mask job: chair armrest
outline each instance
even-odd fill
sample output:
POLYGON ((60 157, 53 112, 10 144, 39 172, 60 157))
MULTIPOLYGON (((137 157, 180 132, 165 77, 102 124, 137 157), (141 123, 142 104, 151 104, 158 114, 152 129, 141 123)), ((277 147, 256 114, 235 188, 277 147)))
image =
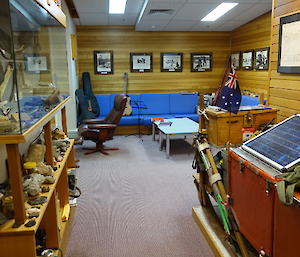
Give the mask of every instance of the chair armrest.
POLYGON ((86 124, 88 125, 88 129, 99 129, 97 130, 102 129, 113 129, 117 127, 117 125, 115 124, 86 124))
POLYGON ((84 124, 99 124, 100 122, 100 124, 104 122, 104 119, 87 119, 83 120, 84 124))

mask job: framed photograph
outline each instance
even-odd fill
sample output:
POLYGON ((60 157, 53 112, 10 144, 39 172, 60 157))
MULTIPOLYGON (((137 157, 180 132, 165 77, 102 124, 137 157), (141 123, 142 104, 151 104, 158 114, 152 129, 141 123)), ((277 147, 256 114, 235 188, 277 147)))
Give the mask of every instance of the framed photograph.
POLYGON ((191 53, 191 72, 197 72, 212 71, 212 53, 191 53))
POLYGON ((242 51, 241 56, 242 54, 242 69, 245 70, 252 70, 253 68, 253 59, 254 53, 253 55, 253 50, 245 50, 247 51, 242 51))
POLYGON ((46 73, 50 73, 49 54, 24 54, 25 66, 25 71, 27 74, 46 73))
POLYGON ((269 47, 267 47, 265 48, 255 49, 254 55, 255 57, 255 69, 258 70, 268 70, 269 66, 269 47))
POLYGON ((279 38, 278 61, 278 65, 277 72, 282 73, 300 73, 300 36, 299 38, 300 30, 300 12, 295 14, 280 18, 279 38))
POLYGON ((104 74, 102 75, 110 74, 114 74, 113 67, 113 51, 94 51, 94 70, 95 74, 104 74))
POLYGON ((161 53, 161 72, 182 72, 183 57, 183 53, 161 53))
POLYGON ((151 72, 153 71, 152 62, 152 53, 130 53, 131 72, 141 72, 139 73, 147 72, 151 72))
POLYGON ((235 51, 237 52, 232 52, 231 55, 231 66, 234 65, 235 69, 236 70, 240 69, 240 55, 241 55, 240 51, 235 51))

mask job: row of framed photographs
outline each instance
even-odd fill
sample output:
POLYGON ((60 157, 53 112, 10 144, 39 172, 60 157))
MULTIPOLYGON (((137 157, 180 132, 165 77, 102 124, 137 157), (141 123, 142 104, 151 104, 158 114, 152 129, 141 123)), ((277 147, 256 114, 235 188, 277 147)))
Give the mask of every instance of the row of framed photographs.
POLYGON ((231 64, 234 65, 234 66, 236 70, 240 69, 247 70, 253 70, 253 66, 256 70, 268 70, 269 66, 269 47, 264 47, 266 48, 261 48, 253 50, 240 51, 232 52, 231 55, 231 64))
MULTIPOLYGON (((95 74, 114 74, 113 63, 113 51, 94 51, 94 68, 95 74)), ((131 72, 137 72, 141 73, 146 72, 153 72, 152 53, 130 53, 130 58, 131 72)), ((161 53, 161 72, 182 72, 183 64, 183 53, 161 53)), ((191 72, 197 72, 212 71, 212 53, 191 53, 191 72)))

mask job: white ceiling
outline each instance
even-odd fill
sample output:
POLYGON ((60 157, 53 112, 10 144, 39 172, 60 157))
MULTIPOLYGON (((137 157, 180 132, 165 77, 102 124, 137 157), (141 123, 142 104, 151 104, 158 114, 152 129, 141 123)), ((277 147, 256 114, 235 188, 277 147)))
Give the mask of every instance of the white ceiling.
POLYGON ((108 0, 73 0, 77 12, 80 18, 73 18, 76 25, 80 26, 103 25, 107 26, 112 25, 135 25, 136 31, 231 31, 256 18, 267 12, 271 11, 272 5, 272 0, 182 0, 127 0, 127 4, 125 14, 108 14, 108 0), (214 22, 206 22, 200 21, 202 18, 222 2, 235 2, 239 3, 236 7, 214 22), (171 10, 172 14, 160 13, 156 13, 149 15, 149 10, 171 10))

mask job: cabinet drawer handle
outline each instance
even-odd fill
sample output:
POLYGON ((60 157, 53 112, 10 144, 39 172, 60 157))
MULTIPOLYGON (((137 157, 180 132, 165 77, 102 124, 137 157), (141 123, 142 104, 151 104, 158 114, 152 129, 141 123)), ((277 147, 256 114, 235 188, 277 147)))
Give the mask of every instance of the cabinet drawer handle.
MULTIPOLYGON (((234 120, 236 121, 231 121, 230 123, 233 124, 238 122, 238 120, 234 120)), ((228 120, 227 123, 229 123, 229 122, 228 120)))

